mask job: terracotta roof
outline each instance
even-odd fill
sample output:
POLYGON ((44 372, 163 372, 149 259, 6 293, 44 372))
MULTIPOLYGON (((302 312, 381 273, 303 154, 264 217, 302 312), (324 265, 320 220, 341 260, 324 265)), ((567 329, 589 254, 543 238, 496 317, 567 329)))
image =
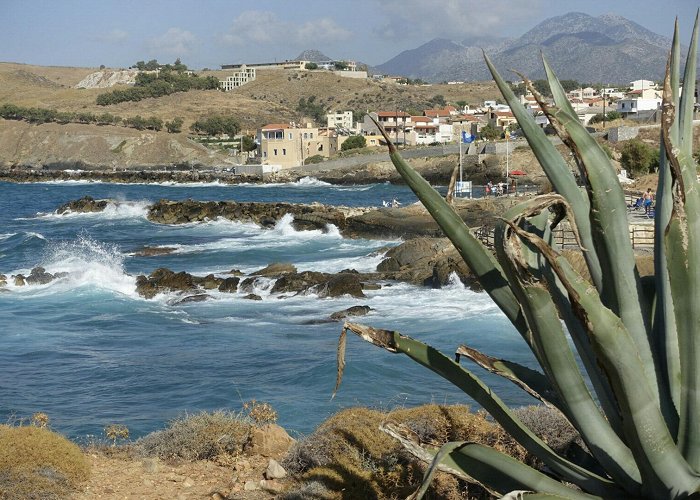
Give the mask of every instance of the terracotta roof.
POLYGON ((412 122, 417 122, 415 123, 424 122, 428 123, 433 121, 428 117, 426 116, 412 116, 412 122))
POLYGON ((265 131, 269 130, 273 130, 286 129, 291 128, 289 124, 276 124, 272 123, 274 124, 270 124, 263 126, 261 130, 265 131))
POLYGON ((508 111, 503 111, 501 112, 498 111, 494 112, 495 115, 501 117, 512 117, 514 116, 512 112, 508 111))
POLYGON ((407 113, 402 111, 393 111, 389 112, 385 111, 379 111, 381 112, 377 112, 377 115, 383 117, 407 117, 411 116, 407 113))

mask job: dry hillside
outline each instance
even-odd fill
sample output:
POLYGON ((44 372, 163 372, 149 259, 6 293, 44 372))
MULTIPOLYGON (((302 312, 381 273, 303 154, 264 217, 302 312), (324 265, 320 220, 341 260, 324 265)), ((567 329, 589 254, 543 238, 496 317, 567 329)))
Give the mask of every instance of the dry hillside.
MULTIPOLYGON (((154 115, 166 120, 180 115, 185 121, 185 127, 198 118, 211 113, 230 113, 238 117, 244 129, 252 130, 268 122, 304 121, 304 117, 295 112, 300 99, 315 96, 316 102, 331 110, 368 110, 423 109, 431 106, 430 99, 441 94, 450 104, 460 100, 476 105, 484 100, 497 98, 499 94, 493 83, 474 83, 458 85, 406 86, 340 77, 324 71, 260 71, 256 80, 236 90, 226 93, 215 91, 193 91, 132 103, 123 103, 103 107, 95 105, 95 97, 105 89, 74 89, 74 85, 98 68, 70 68, 34 66, 11 63, 0 63, 0 102, 26 106, 51 108, 61 111, 88 111, 98 113, 109 112, 124 117, 154 115)), ((201 72, 203 76, 213 75, 219 78, 228 73, 224 71, 201 72)))

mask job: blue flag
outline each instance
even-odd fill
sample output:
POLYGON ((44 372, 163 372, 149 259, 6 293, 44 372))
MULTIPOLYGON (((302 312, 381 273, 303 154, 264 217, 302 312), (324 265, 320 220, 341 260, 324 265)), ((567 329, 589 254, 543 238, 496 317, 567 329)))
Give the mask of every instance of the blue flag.
POLYGON ((470 134, 468 137, 466 131, 462 131, 462 142, 468 144, 473 142, 475 138, 475 136, 470 134))

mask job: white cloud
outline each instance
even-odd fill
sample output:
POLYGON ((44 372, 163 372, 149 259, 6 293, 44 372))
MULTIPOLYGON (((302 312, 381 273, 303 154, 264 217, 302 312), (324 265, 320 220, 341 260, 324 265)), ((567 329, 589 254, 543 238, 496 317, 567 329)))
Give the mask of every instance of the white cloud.
POLYGON ((387 39, 414 38, 416 34, 426 38, 444 38, 460 40, 472 35, 486 35, 498 30, 499 26, 510 23, 517 17, 529 17, 537 12, 540 1, 526 2, 507 0, 433 0, 429 2, 422 0, 384 0, 379 4, 388 21, 376 29, 376 35, 387 39))
POLYGON ((174 27, 168 29, 164 34, 150 39, 147 44, 150 50, 155 52, 180 56, 190 54, 197 42, 196 36, 189 31, 174 27))
POLYGON ((302 45, 307 46, 338 42, 351 38, 351 32, 339 25, 333 20, 329 18, 323 18, 312 20, 299 24, 279 19, 275 13, 267 11, 243 11, 233 22, 229 31, 221 37, 222 41, 230 45, 263 44, 267 45, 279 44, 283 47, 302 45))

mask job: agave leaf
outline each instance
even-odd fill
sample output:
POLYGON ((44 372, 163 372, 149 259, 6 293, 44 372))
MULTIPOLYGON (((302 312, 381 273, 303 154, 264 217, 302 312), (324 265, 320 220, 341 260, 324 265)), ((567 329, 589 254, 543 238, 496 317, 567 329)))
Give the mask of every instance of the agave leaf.
POLYGON ((490 485, 502 494, 509 491, 526 489, 569 499, 590 499, 603 497, 612 498, 621 492, 609 491, 598 496, 571 489, 548 476, 525 465, 513 458, 489 447, 476 443, 466 443, 449 452, 450 458, 465 470, 480 483, 490 485))
MULTIPOLYGON (((558 308, 590 379, 609 423, 617 436, 622 437, 622 423, 615 397, 607 378, 601 370, 586 333, 573 313, 566 291, 549 265, 539 252, 526 241, 518 244, 517 255, 522 261, 517 267, 522 267, 522 272, 516 274, 510 254, 506 250, 505 232, 507 227, 501 222, 495 232, 495 246, 498 256, 511 283, 519 283, 521 273, 526 275, 525 281, 530 282, 533 278, 548 283, 547 290, 553 301, 558 304, 558 308)), ((533 198, 510 209, 505 215, 505 220, 513 221, 542 238, 552 238, 547 224, 549 217, 546 211, 553 210, 557 215, 551 226, 568 216, 573 233, 577 241, 581 244, 578 228, 571 216, 571 207, 560 195, 545 195, 533 198)), ((553 350, 557 357, 568 356, 568 361, 564 364, 578 382, 568 387, 580 387, 583 380, 579 375, 578 366, 575 362, 560 325, 554 325, 555 330, 547 329, 545 336, 557 332, 561 351, 553 350)), ((512 285, 522 305, 528 296, 522 286, 512 285)), ((546 296, 539 298, 556 316, 556 312, 546 296)), ((541 356, 537 358, 543 367, 550 366, 550 362, 541 356)), ((535 351, 541 352, 544 339, 540 339, 535 345, 535 351)), ((563 413, 577 420, 566 407, 566 403, 562 401, 564 405, 562 409, 563 413)), ((588 402, 591 411, 596 405, 591 398, 588 402)), ((634 467, 630 466, 633 478, 639 475, 633 471, 634 467)), ((619 439, 612 439, 610 442, 620 445, 619 439)), ((620 451, 627 456, 628 452, 624 446, 620 451)), ((545 370, 551 380, 552 376, 545 370)), ((534 324, 530 323, 531 331, 534 324)))
POLYGON ((477 350, 461 344, 456 351, 456 362, 459 363, 461 355, 466 357, 488 371, 510 380, 533 397, 541 401, 546 406, 550 408, 555 407, 564 413, 559 398, 547 377, 537 371, 522 365, 506 360, 495 358, 487 355, 477 350))
POLYGON ((463 221, 437 191, 411 167, 403 160, 384 129, 378 122, 374 122, 387 142, 392 162, 399 173, 423 204, 453 244, 469 267, 478 277, 481 284, 517 329, 524 335, 526 331, 526 326, 518 304, 513 295, 499 265, 491 253, 469 230, 463 221))
POLYGON ((629 234, 627 210, 622 189, 606 154, 580 123, 561 110, 541 102, 542 108, 561 135, 563 141, 571 148, 585 170, 591 204, 590 218, 594 234, 594 244, 604 273, 603 288, 600 294, 603 303, 621 318, 631 335, 644 367, 643 372, 652 390, 653 401, 660 407, 661 399, 659 393, 660 383, 657 377, 658 360, 653 356, 647 334, 649 330, 650 308, 642 292, 629 234))
POLYGON ((527 428, 499 397, 473 373, 453 361, 437 350, 423 343, 394 331, 378 329, 359 324, 345 322, 343 328, 351 331, 365 340, 390 352, 404 354, 451 382, 474 399, 478 403, 515 439, 550 468, 554 473, 594 494, 610 494, 611 488, 616 488, 611 481, 587 470, 559 456, 545 443, 527 428))
MULTIPOLYGON (((654 236, 655 300, 656 300, 653 330, 656 345, 666 374, 662 379, 667 386, 666 390, 670 396, 673 404, 663 406, 670 431, 676 437, 678 429, 679 411, 681 407, 681 369, 677 330, 668 269, 666 263, 665 233, 670 221, 673 207, 672 178, 669 162, 665 153, 664 136, 668 136, 673 141, 678 141, 678 122, 667 112, 663 114, 663 119, 671 119, 671 123, 661 122, 666 131, 661 133, 661 152, 659 162, 659 175, 656 193, 654 236)), ((669 106, 677 107, 679 100, 678 91, 679 81, 680 49, 678 23, 676 19, 671 53, 667 65, 664 83, 665 108, 669 106)))
POLYGON ((496 235, 496 250, 523 310, 541 356, 540 363, 545 373, 552 383, 564 404, 564 412, 578 430, 593 455, 614 480, 629 492, 640 492, 641 477, 631 451, 609 424, 591 395, 574 356, 560 321, 558 312, 547 284, 528 272, 518 232, 510 230, 518 225, 517 221, 498 224, 496 235))
MULTIPOLYGON (((486 63, 499 89, 510 107, 537 159, 555 190, 567 199, 572 207, 573 212, 581 233, 581 237, 584 247, 593 249, 593 242, 591 228, 588 216, 590 208, 590 203, 588 199, 581 191, 567 164, 539 126, 535 123, 534 119, 523 107, 513 93, 509 86, 500 75, 488 57, 484 55, 486 63)), ((598 289, 602 289, 602 271, 598 256, 593 251, 585 254, 591 276, 598 289)))
POLYGON ((674 307, 680 356, 681 382, 678 442, 683 454, 695 470, 700 469, 700 431, 697 427, 697 417, 700 413, 700 400, 697 396, 700 385, 700 367, 697 362, 700 357, 700 309, 697 304, 700 299, 700 271, 697 264, 700 254, 700 196, 695 162, 692 156, 692 112, 698 41, 698 17, 695 24, 688 55, 684 76, 684 85, 678 117, 675 116, 675 109, 666 88, 664 95, 662 125, 663 143, 672 178, 673 208, 665 236, 666 255, 674 307), (674 140, 672 124, 678 120, 678 139, 674 140))
POLYGON ((643 362, 634 348, 631 335, 622 321, 601 302, 600 298, 571 266, 566 259, 560 257, 538 237, 524 231, 513 225, 513 230, 536 245, 549 262, 568 291, 575 312, 588 331, 591 339, 599 353, 599 358, 619 398, 624 421, 628 422, 625 428, 626 437, 641 473, 644 493, 653 497, 684 496, 696 491, 700 486, 700 477, 694 472, 681 454, 669 432, 659 406, 648 403, 652 400, 652 390, 647 380, 639 375, 643 369, 643 362))
POLYGON ((542 55, 542 59, 549 86, 556 105, 558 107, 575 119, 578 119, 577 113, 573 108, 560 82, 554 73, 543 53, 542 55))

